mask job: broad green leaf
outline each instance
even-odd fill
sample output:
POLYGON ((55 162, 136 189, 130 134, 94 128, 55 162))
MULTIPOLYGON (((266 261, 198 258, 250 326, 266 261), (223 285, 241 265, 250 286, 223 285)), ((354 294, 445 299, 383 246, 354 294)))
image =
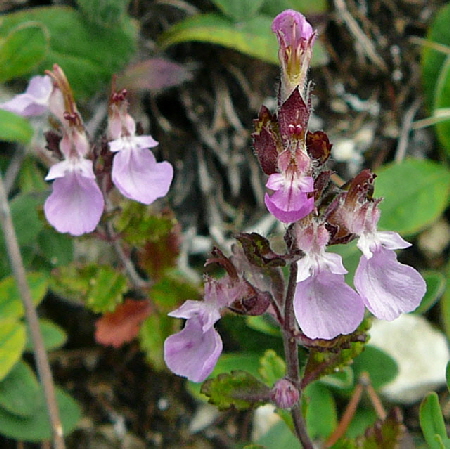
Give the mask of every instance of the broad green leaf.
MULTIPOLYGON (((22 441, 38 442, 44 440, 51 440, 52 434, 50 424, 42 390, 41 389, 38 407, 32 415, 25 418, 14 415, 1 408, 0 409, 0 433, 10 438, 22 441)), ((64 436, 69 434, 75 427, 81 416, 80 408, 73 398, 62 390, 57 388, 56 393, 57 402, 60 412, 64 436)))
POLYGON ((357 437, 363 435, 367 428, 372 425, 377 421, 377 417, 376 413, 372 407, 368 408, 360 406, 357 411, 353 417, 351 422, 346 432, 346 438, 352 438, 357 437))
POLYGON ((45 27, 41 23, 35 22, 26 22, 11 30, 5 38, 0 40, 0 67, 2 68, 0 72, 0 82, 4 82, 16 77, 27 74, 38 64, 44 59, 48 45, 48 33, 45 27))
POLYGON ((421 302, 418 308, 411 313, 418 314, 423 314, 426 312, 440 299, 444 292, 446 287, 446 280, 445 276, 441 273, 437 271, 430 271, 426 272, 421 272, 426 282, 427 286, 427 290, 424 297, 421 302))
POLYGON ((279 356, 272 349, 268 349, 263 356, 260 361, 260 367, 259 372, 262 378, 268 386, 272 387, 278 380, 284 377, 286 373, 286 369, 284 360, 279 356))
MULTIPOLYGON (((440 109, 450 108, 450 56, 447 57, 441 69, 437 80, 437 84, 435 89, 434 108, 433 114, 435 115, 440 109)), ((440 121, 435 125, 438 138, 440 142, 446 150, 447 156, 450 156, 450 119, 440 121)))
POLYGON ((225 410, 232 407, 238 410, 245 410, 266 403, 269 396, 270 389, 258 379, 245 371, 237 370, 230 373, 225 373, 219 374, 216 378, 210 379, 204 382, 201 389, 201 393, 207 396, 209 402, 217 406, 221 410, 225 410))
POLYGON ((450 185, 450 171, 444 166, 428 160, 407 159, 398 164, 394 163, 384 167, 377 172, 378 177, 375 182, 375 197, 383 197, 384 199, 380 206, 382 212, 379 224, 379 229, 395 231, 405 235, 415 234, 434 222, 443 212, 448 205, 450 185))
POLYGON ((257 443, 261 445, 267 449, 279 449, 283 448, 296 449, 301 449, 301 446, 298 440, 289 428, 284 421, 280 421, 271 427, 268 432, 258 439, 257 443))
POLYGON ((288 9, 292 9, 300 12, 308 18, 309 15, 321 14, 327 11, 328 5, 326 0, 316 0, 313 2, 310 0, 279 0, 275 1, 271 0, 266 0, 261 9, 261 12, 273 18, 277 15, 283 11, 288 9))
POLYGON ((97 92, 97 90, 110 81, 112 74, 121 70, 130 59, 135 51, 137 33, 137 29, 134 23, 126 17, 120 22, 120 26, 108 27, 99 27, 86 21, 82 13, 70 7, 58 6, 50 6, 23 10, 2 16, 2 26, 0 30, 0 38, 6 36, 14 27, 30 21, 40 23, 48 30, 50 38, 48 51, 42 63, 37 67, 36 71, 41 73, 46 69, 51 69, 54 63, 59 64, 64 71, 76 95, 87 97, 97 92))
POLYGON ((423 45, 422 62, 423 81, 426 99, 430 109, 434 103, 435 97, 435 91, 438 81, 439 74, 446 58, 450 53, 450 28, 448 25, 450 22, 450 4, 448 4, 438 11, 432 24, 429 29, 427 40, 423 45), (433 46, 433 42, 439 44, 441 50, 433 46))
MULTIPOLYGON (((163 48, 182 42, 195 41, 219 44, 239 51, 267 62, 278 64, 278 46, 276 38, 271 31, 271 25, 273 17, 259 15, 250 20, 237 24, 226 18, 216 14, 203 14, 192 16, 176 24, 160 36, 160 43, 163 48)), ((311 65, 320 65, 325 63, 327 59, 326 54, 322 46, 316 41, 314 48, 311 65)))
POLYGON ((401 413, 398 408, 393 408, 385 419, 380 419, 373 425, 366 430, 364 436, 359 438, 359 442, 361 449, 398 449, 402 446, 400 443, 405 432, 401 413))
POLYGON ((87 20, 98 26, 107 27, 120 26, 120 22, 124 17, 130 0, 77 0, 77 3, 87 20))
POLYGON ((351 389, 354 385, 354 376, 352 368, 349 366, 347 366, 342 368, 337 372, 328 375, 321 378, 319 382, 320 382, 330 387, 333 387, 339 389, 351 389))
POLYGON ((368 373, 372 386, 377 389, 394 379, 398 372, 397 363, 388 355, 380 349, 369 344, 365 346, 364 351, 354 359, 352 367, 353 369, 355 381, 357 381, 362 373, 368 373))
POLYGON ((21 357, 26 343, 26 333, 24 324, 18 321, 12 320, 0 320, 0 379, 2 381, 21 357))
POLYGON ((213 3, 222 11, 224 15, 237 22, 242 21, 248 20, 254 17, 257 13, 261 7, 265 0, 212 0, 213 3))
MULTIPOLYGON (((67 335, 63 329, 51 321, 46 319, 40 319, 39 321, 41 333, 44 341, 45 350, 50 351, 59 348, 65 344, 67 340, 67 335)), ((34 344, 33 343, 30 334, 29 329, 27 326, 28 336, 25 351, 33 351, 34 344)))
POLYGON ((60 233, 50 227, 46 227, 39 232, 37 239, 37 241, 41 255, 48 263, 51 268, 67 265, 73 261, 74 253, 74 238, 68 235, 60 233))
POLYGON ((30 141, 32 137, 34 132, 28 120, 14 113, 4 110, 0 109, 0 141, 5 141, 16 142, 26 144, 30 141))
POLYGON ((19 173, 18 178, 18 182, 20 190, 23 193, 37 192, 44 191, 48 191, 50 185, 44 181, 45 172, 38 167, 37 164, 36 158, 31 156, 27 156, 22 162, 19 173))
POLYGON ((5 411, 20 417, 27 417, 33 415, 39 405, 39 385, 35 375, 29 366, 20 360, 0 383, 0 408, 4 409, 5 411))
POLYGON ((436 440, 435 435, 439 435, 443 439, 447 439, 447 434, 445 424, 439 402, 438 395, 434 392, 430 392, 423 400, 420 407, 420 425, 426 441, 430 449, 441 449, 440 443, 436 440))
MULTIPOLYGON (((24 314, 24 310, 19 291, 17 287, 16 281, 13 276, 4 277, 0 282, 0 320, 9 319, 16 319, 21 318, 24 314)), ((37 305, 42 301, 47 291, 49 279, 47 275, 43 273, 28 273, 27 278, 28 286, 30 290, 32 299, 34 304, 37 305)))
POLYGON ((311 439, 323 438, 327 438, 333 431, 337 425, 337 414, 336 405, 333 396, 327 387, 319 382, 313 382, 304 390, 304 399, 306 402, 306 421, 308 433, 311 439))

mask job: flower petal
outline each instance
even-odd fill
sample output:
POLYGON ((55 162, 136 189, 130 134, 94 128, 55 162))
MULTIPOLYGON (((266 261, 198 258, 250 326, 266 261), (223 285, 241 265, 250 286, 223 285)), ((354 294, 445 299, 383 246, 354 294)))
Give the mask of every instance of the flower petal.
POLYGON ((187 321, 183 330, 167 338, 164 344, 164 358, 166 363, 170 370, 176 374, 186 377, 190 380, 196 382, 201 382, 208 377, 214 368, 221 353, 223 345, 220 337, 216 330, 212 327, 206 332, 202 332, 202 324, 198 317, 193 317, 187 321))
POLYGON ((270 197, 267 193, 265 196, 265 203, 268 210, 271 214, 284 223, 292 223, 308 215, 314 209, 314 198, 308 198, 306 194, 302 192, 298 194, 295 200, 287 200, 283 192, 281 191, 276 192, 270 197))
POLYGON ((364 316, 364 305, 358 294, 346 284, 343 275, 334 274, 327 271, 321 271, 316 274, 297 284, 294 300, 294 312, 301 329, 307 337, 314 339, 318 338, 329 340, 341 334, 349 334, 357 328, 364 316))
POLYGON ((402 264, 398 261, 394 251, 379 246, 370 259, 362 255, 354 277, 354 283, 367 308, 378 318, 390 321, 395 319, 402 313, 410 312, 418 307, 426 291, 426 284, 419 272, 407 265, 402 264))
POLYGON ((25 93, 17 95, 10 100, 0 105, 0 108, 24 116, 30 116, 44 114, 48 108, 48 101, 53 88, 53 84, 51 78, 46 75, 44 76, 36 76, 31 79, 25 93))
POLYGON ((157 199, 166 195, 172 182, 173 174, 173 169, 170 163, 167 162, 157 163, 153 154, 150 150, 141 148, 130 148, 117 152, 113 160, 112 175, 112 179, 115 185, 122 194, 126 197, 140 202, 144 204, 150 204, 157 199))
POLYGON ((199 301, 187 300, 177 309, 167 314, 172 317, 182 318, 186 319, 190 319, 196 316, 199 318, 202 324, 202 329, 204 333, 213 326, 221 317, 220 310, 207 302, 203 301, 199 301))
POLYGON ((84 177, 79 172, 73 171, 69 171, 62 177, 57 178, 53 183, 53 191, 47 199, 44 205, 44 209, 45 215, 50 224, 56 228, 56 230, 62 233, 68 233, 77 236, 93 231, 97 225, 103 212, 104 202, 102 194, 94 179, 84 177))

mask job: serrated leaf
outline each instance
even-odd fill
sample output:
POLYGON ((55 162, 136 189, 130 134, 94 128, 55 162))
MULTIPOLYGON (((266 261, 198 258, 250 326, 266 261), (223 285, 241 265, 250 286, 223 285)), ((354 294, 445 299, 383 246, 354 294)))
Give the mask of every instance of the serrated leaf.
MULTIPOLYGON (((24 310, 15 278, 12 276, 4 277, 0 282, 0 319, 16 319, 21 318, 24 314, 24 310)), ((34 304, 37 305, 42 301, 47 291, 49 279, 47 275, 43 273, 29 273, 27 276, 27 281, 31 296, 34 304)))
POLYGON ((319 382, 314 382, 307 387, 304 391, 303 401, 306 401, 306 413, 305 415, 308 434, 312 439, 322 438, 323 439, 327 438, 333 431, 337 425, 337 414, 336 405, 333 396, 327 387, 319 382))
MULTIPOLYGON (((44 440, 50 440, 52 436, 48 415, 44 399, 42 390, 40 394, 38 407, 32 415, 25 418, 22 418, 8 412, 0 407, 0 433, 10 438, 22 441, 38 442, 44 440)), ((57 388, 56 391, 56 396, 61 418, 64 436, 74 429, 81 416, 80 409, 74 399, 62 390, 57 388)))
POLYGON ((11 370, 8 374, 0 383, 0 407, 6 411, 20 417, 25 417, 33 415, 39 404, 39 385, 35 375, 29 366, 20 360, 11 370))
POLYGON ((440 299, 444 292, 447 284, 445 276, 441 273, 437 271, 430 271, 426 272, 421 273, 427 285, 427 290, 419 306, 416 310, 411 313, 415 314, 424 314, 440 299))
POLYGON ((245 410, 263 404, 268 400, 270 392, 269 388, 254 376, 244 371, 237 370, 230 373, 225 373, 219 374, 216 378, 205 381, 201 388, 201 393, 208 397, 208 402, 215 405, 221 410, 225 410, 233 407, 239 410, 245 410))
MULTIPOLYGON (((67 335, 65 331, 60 327, 53 322, 49 320, 45 319, 39 319, 39 323, 41 332, 44 342, 44 346, 47 352, 59 348, 65 344, 67 339, 67 335)), ((33 351, 34 346, 30 335, 29 328, 27 328, 28 332, 28 337, 25 349, 25 351, 33 351)))
POLYGON ((81 12, 69 7, 59 6, 49 6, 23 10, 2 16, 2 26, 0 30, 0 37, 4 37, 15 27, 25 22, 31 21, 41 23, 48 31, 50 36, 49 48, 43 61, 35 70, 42 73, 46 69, 51 69, 54 63, 59 64, 64 71, 77 97, 85 97, 95 94, 97 90, 110 81, 112 74, 121 70, 134 53, 137 35, 137 29, 134 23, 126 16, 117 27, 100 27, 87 22, 81 12))
MULTIPOLYGON (((435 96, 433 106, 433 115, 438 115, 439 110, 450 108, 450 56, 447 57, 440 70, 435 89, 435 96)), ((445 148, 447 155, 450 155, 450 119, 438 121, 435 126, 438 138, 442 146, 445 148)))
POLYGON ((379 229, 395 231, 405 235, 415 234, 435 221, 443 212, 448 205, 450 186, 450 171, 444 166, 428 160, 407 159, 398 164, 394 163, 386 166, 379 170, 375 185, 375 196, 385 198, 380 206, 382 212, 379 224, 379 229))
POLYGON ((21 357, 25 347, 26 339, 26 333, 24 324, 18 321, 12 320, 0 320, 0 380, 4 379, 21 357))
POLYGON ((268 349, 260 360, 260 365, 259 372, 262 378, 268 386, 272 387, 275 383, 285 375, 286 368, 284 360, 279 356, 272 349, 268 349))
POLYGON ((10 31, 6 37, 0 41, 0 66, 2 69, 0 72, 0 82, 4 82, 17 77, 27 74, 38 64, 43 60, 47 51, 49 37, 48 32, 43 24, 36 22, 25 22, 10 31))
POLYGON ((16 142, 20 143, 25 144, 29 143, 34 133, 33 129, 30 124, 28 120, 14 113, 4 110, 0 109, 0 141, 5 141, 16 142))
MULTIPOLYGON (((278 64, 278 46, 276 38, 271 31, 272 17, 260 15, 244 22, 236 23, 231 20, 217 14, 202 14, 192 16, 174 25, 160 36, 160 44, 164 49, 179 42, 197 41, 218 44, 231 48, 273 64, 278 64)), ((323 65, 327 60, 326 52, 320 44, 315 42, 311 66, 323 65)))
POLYGON ((423 400, 420 406, 420 425, 425 439, 430 448, 431 449, 441 449, 439 442, 435 439, 435 435, 439 436, 443 439, 447 439, 447 434, 445 424, 439 402, 438 395, 434 392, 430 392, 423 400))

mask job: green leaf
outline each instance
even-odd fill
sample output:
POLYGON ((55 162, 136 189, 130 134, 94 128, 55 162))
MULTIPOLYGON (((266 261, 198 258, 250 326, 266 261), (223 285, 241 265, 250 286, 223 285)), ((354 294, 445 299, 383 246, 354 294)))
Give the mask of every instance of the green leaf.
POLYGON ((267 449, 278 449, 282 448, 297 449, 301 449, 300 443, 289 428, 284 421, 280 421, 271 427, 268 432, 258 439, 257 443, 260 444, 267 449))
POLYGON ((330 374, 321 378, 319 382, 323 383, 325 385, 339 389, 343 390, 352 388, 354 385, 354 376, 352 368, 348 366, 340 369, 340 371, 330 374))
MULTIPOLYGON (((19 291, 17 287, 16 281, 13 276, 4 277, 0 282, 0 319, 16 319, 21 318, 24 314, 24 310, 19 291)), ((47 291, 49 281, 47 275, 43 273, 28 273, 27 278, 28 286, 30 290, 32 299, 34 304, 37 305, 42 301, 47 291)))
POLYGON ((450 362, 447 363, 446 372, 446 381, 448 390, 450 391, 450 362))
POLYGON ((2 67, 0 74, 0 82, 4 82, 28 73, 38 64, 44 59, 48 45, 48 33, 45 27, 41 23, 26 22, 11 30, 5 38, 0 40, 0 67, 2 67))
MULTIPOLYGON (((433 115, 437 115, 439 110, 442 109, 450 108, 450 56, 448 56, 445 61, 439 73, 435 90, 434 106, 433 115)), ((450 156, 450 119, 437 122, 435 126, 438 138, 441 144, 445 149, 447 153, 447 156, 450 156)))
MULTIPOLYGON (((0 409, 0 433, 10 438, 22 441, 38 442, 44 440, 51 440, 52 434, 50 424, 42 390, 41 389, 40 394, 38 407, 32 415, 24 418, 12 414, 1 408, 0 409)), ((71 396, 57 388, 56 393, 57 402, 60 412, 64 436, 69 434, 75 427, 81 416, 80 408, 71 396)))
POLYGON ((39 232, 37 239, 41 255, 48 263, 51 268, 67 265, 73 261, 74 253, 74 238, 68 235, 60 233, 50 227, 46 227, 39 232))
POLYGON ((2 16, 2 26, 0 30, 0 38, 8 34, 14 27, 27 22, 37 22, 48 29, 50 37, 49 48, 45 57, 41 64, 35 70, 42 73, 46 69, 52 69, 54 63, 59 64, 64 71, 76 95, 87 97, 97 92, 97 90, 110 81, 112 74, 121 70, 130 59, 135 50, 137 35, 137 29, 134 23, 126 17, 122 20, 118 26, 110 27, 99 27, 86 21, 82 13, 70 7, 58 6, 50 6, 23 10, 2 16))
POLYGON ((431 449, 441 449, 439 442, 435 439, 435 435, 439 436, 443 439, 447 439, 447 434, 445 424, 439 402, 438 395, 434 392, 430 392, 423 400, 420 406, 420 425, 424 436, 427 443, 431 449))
POLYGON ((20 360, 11 370, 8 374, 0 383, 0 407, 6 411, 20 417, 27 417, 33 415, 39 404, 39 385, 35 375, 29 366, 20 360))
MULTIPOLYGON (((160 44, 164 48, 177 43, 195 41, 219 44, 239 51, 267 62, 278 64, 278 46, 276 38, 271 31, 271 24, 274 17, 264 16, 257 16, 245 22, 237 23, 217 14, 203 14, 192 16, 174 25, 160 36, 160 44)), ((311 66, 317 66, 323 64, 327 61, 326 53, 322 46, 316 41, 314 48, 311 66)))
POLYGON ((363 449, 400 449, 400 444, 404 434, 404 429, 401 412, 398 408, 393 408, 385 419, 377 421, 374 425, 367 429, 363 437, 359 438, 359 446, 363 449))
POLYGON ((427 102, 430 108, 434 105, 435 93, 435 89, 438 83, 438 77, 447 55, 450 54, 450 28, 448 25, 450 22, 450 4, 448 4, 438 11, 432 24, 429 29, 427 40, 423 46, 422 61, 422 68, 424 89, 427 102), (440 44, 443 48, 447 47, 447 54, 433 47, 433 43, 440 44))
POLYGON ((292 9, 300 12, 308 18, 308 15, 320 14, 326 12, 328 7, 326 0, 316 0, 313 2, 310 0, 279 0, 275 1, 271 0, 266 0, 264 4, 261 9, 261 12, 273 18, 277 15, 283 11, 288 9, 292 9))
POLYGON ((379 224, 380 229, 392 230, 405 235, 415 234, 434 222, 443 212, 448 205, 450 185, 450 173, 447 168, 434 162, 426 160, 407 159, 398 164, 390 164, 379 170, 375 185, 375 196, 385 198, 380 205, 382 212, 379 224))
POLYGON ((156 370, 162 370, 166 367, 163 354, 163 348, 165 339, 174 332, 174 328, 173 328, 175 320, 165 314, 153 314, 146 319, 142 324, 140 328, 139 335, 140 348, 145 352, 146 358, 156 370))
POLYGON ((446 280, 445 276, 441 273, 437 271, 430 271, 426 272, 421 272, 426 282, 427 286, 427 290, 419 306, 416 310, 411 313, 415 314, 424 314, 440 299, 444 292, 446 287, 446 280))
POLYGON ((202 386, 201 393, 208 397, 208 402, 215 405, 221 410, 225 410, 233 407, 239 410, 246 410, 255 406, 264 404, 268 400, 270 392, 269 388, 255 377, 245 371, 237 370, 230 373, 225 373, 219 374, 216 378, 205 381, 202 386))
MULTIPOLYGON (((67 335, 63 329, 51 321, 46 319, 40 319, 39 321, 41 333, 44 341, 45 350, 50 351, 59 348, 65 344, 67 340, 67 335)), ((28 327, 28 337, 25 349, 25 351, 33 351, 34 346, 30 334, 28 327)))
POLYGON ((35 158, 31 156, 27 156, 22 162, 19 173, 18 178, 18 182, 20 189, 21 193, 28 193, 43 192, 48 191, 49 184, 44 181, 45 173, 37 166, 37 162, 35 158))
POLYGON ((337 425, 337 413, 335 401, 329 389, 320 382, 314 382, 305 389, 303 398, 306 402, 306 423, 309 436, 313 439, 322 438, 324 439, 331 435, 337 425))
POLYGON ((34 133, 33 129, 27 119, 16 114, 5 110, 0 109, 0 141, 5 141, 16 142, 26 144, 30 141, 34 133))
POLYGON ((270 349, 265 352, 264 356, 260 359, 260 367, 259 372, 261 377, 268 386, 272 387, 275 383, 277 381, 285 376, 286 369, 284 360, 276 354, 274 350, 270 349))
POLYGON ((77 0, 77 3, 82 12, 85 16, 87 20, 98 26, 107 27, 120 26, 120 22, 124 17, 130 0, 77 0))
POLYGON ((374 346, 367 344, 365 347, 363 352, 354 359, 352 367, 353 367, 355 381, 358 380, 361 374, 367 372, 369 376, 372 386, 377 389, 394 379, 398 372, 397 363, 386 353, 374 346))
POLYGON ((276 337, 280 337, 280 331, 279 327, 271 323, 266 315, 259 315, 255 316, 245 316, 245 320, 249 328, 260 332, 264 334, 276 337))
POLYGON ((26 336, 25 326, 21 322, 13 320, 0 320, 0 379, 2 381, 21 357, 25 346, 26 336))
POLYGON ((238 22, 243 21, 250 19, 255 16, 261 7, 265 0, 212 0, 213 3, 227 16, 231 19, 238 22))

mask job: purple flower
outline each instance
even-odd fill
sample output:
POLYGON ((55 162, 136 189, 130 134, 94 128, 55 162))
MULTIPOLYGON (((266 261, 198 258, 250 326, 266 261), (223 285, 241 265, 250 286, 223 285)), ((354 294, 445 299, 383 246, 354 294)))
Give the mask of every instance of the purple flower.
POLYGON ((306 80, 306 76, 312 55, 312 47, 316 36, 314 30, 303 15, 293 10, 285 10, 274 19, 272 25, 272 30, 277 36, 279 43, 279 57, 282 69, 281 96, 281 103, 287 98, 296 86, 304 87, 306 80))
POLYGON ((313 179, 309 176, 305 176, 305 172, 309 169, 310 162, 309 157, 300 150, 293 154, 289 150, 285 150, 279 157, 278 162, 280 173, 271 174, 267 182, 266 187, 274 191, 271 195, 265 194, 265 204, 270 213, 284 223, 290 223, 303 218, 314 210, 314 196, 309 194, 313 192, 313 179))
POLYGON ((51 193, 44 205, 44 212, 48 221, 59 232, 77 236, 93 231, 97 225, 103 212, 104 202, 102 194, 96 182, 91 161, 84 159, 65 160, 51 167, 45 180, 54 180, 51 193))
POLYGON ((159 144, 150 136, 135 136, 134 133, 129 136, 122 137, 109 143, 110 150, 117 153, 113 160, 112 175, 112 179, 115 185, 121 193, 126 197, 140 202, 144 204, 150 204, 157 199, 166 195, 170 187, 173 176, 173 168, 171 164, 165 161, 160 163, 157 162, 153 154, 149 149, 159 144))
POLYGON ((357 328, 364 316, 364 305, 359 295, 345 283, 344 275, 348 271, 343 267, 341 257, 336 254, 325 252, 325 247, 329 239, 329 235, 324 225, 313 222, 305 227, 298 225, 296 231, 298 247, 305 252, 305 256, 297 262, 298 268, 297 285, 294 298, 294 312, 301 329, 306 336, 313 339, 319 338, 329 340, 341 334, 349 334, 357 328))
POLYGON ((116 153, 113 160, 112 175, 112 181, 120 192, 126 197, 140 202, 144 204, 151 204, 157 199, 166 195, 170 187, 173 176, 173 166, 166 161, 158 163, 150 149, 159 144, 150 136, 135 136, 136 125, 134 120, 127 112, 126 90, 112 94, 110 101, 108 127, 109 149, 116 153))
POLYGON ((227 292, 228 285, 221 283, 210 278, 206 279, 204 301, 187 301, 179 308, 169 314, 169 316, 187 319, 183 330, 167 338, 164 344, 164 359, 170 370, 195 382, 200 382, 207 378, 214 368, 222 351, 222 340, 213 325, 221 318, 220 309, 229 305, 231 300, 227 292))
POLYGON ((0 104, 0 108, 23 116, 31 116, 43 114, 47 111, 50 97, 53 89, 53 83, 49 75, 43 76, 36 76, 31 79, 25 93, 17 95, 12 99, 4 103, 0 104))

